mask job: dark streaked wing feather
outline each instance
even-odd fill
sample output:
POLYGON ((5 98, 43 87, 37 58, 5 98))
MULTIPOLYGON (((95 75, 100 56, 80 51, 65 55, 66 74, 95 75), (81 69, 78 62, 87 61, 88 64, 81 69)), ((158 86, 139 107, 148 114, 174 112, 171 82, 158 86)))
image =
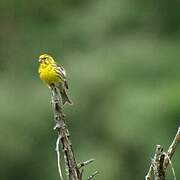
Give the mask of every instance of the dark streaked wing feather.
POLYGON ((65 69, 61 66, 59 66, 55 64, 53 64, 54 69, 58 74, 58 75, 62 77, 60 78, 66 79, 66 74, 65 69))
POLYGON ((68 84, 66 78, 66 72, 64 68, 63 67, 56 64, 52 65, 55 67, 55 70, 58 74, 61 79, 64 80, 64 84, 67 90, 68 88, 69 90, 68 84))
POLYGON ((57 69, 61 72, 61 76, 62 75, 65 80, 66 78, 66 73, 65 69, 61 66, 58 66, 57 64, 57 69))

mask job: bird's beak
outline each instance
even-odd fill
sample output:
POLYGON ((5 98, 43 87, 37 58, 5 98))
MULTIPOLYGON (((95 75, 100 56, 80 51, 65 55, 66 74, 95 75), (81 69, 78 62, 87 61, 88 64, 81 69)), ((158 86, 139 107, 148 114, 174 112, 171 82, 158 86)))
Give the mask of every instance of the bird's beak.
POLYGON ((38 62, 41 63, 42 61, 42 59, 39 59, 38 62))

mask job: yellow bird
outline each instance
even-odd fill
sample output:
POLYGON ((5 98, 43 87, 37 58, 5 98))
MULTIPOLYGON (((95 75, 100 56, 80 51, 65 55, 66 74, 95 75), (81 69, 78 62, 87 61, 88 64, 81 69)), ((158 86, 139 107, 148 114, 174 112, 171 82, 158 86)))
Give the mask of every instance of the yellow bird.
POLYGON ((69 104, 73 104, 72 103, 66 92, 66 89, 68 89, 68 86, 66 78, 66 73, 65 69, 61 66, 57 65, 55 61, 52 56, 51 56, 47 54, 44 54, 39 57, 39 72, 40 78, 43 82, 49 86, 54 85, 59 88, 59 91, 61 95, 62 99, 63 106, 67 101, 69 104))

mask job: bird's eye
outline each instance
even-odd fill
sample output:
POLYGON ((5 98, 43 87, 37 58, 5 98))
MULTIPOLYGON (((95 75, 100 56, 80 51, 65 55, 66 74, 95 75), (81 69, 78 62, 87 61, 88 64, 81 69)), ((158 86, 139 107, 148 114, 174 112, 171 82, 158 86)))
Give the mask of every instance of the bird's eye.
POLYGON ((44 63, 47 64, 48 64, 48 58, 45 57, 44 59, 44 63))

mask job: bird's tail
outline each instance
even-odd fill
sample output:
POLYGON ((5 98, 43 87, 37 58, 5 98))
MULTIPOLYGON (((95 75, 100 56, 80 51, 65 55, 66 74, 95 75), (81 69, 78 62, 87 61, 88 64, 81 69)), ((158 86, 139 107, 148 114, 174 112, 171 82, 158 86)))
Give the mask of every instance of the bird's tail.
POLYGON ((72 105, 72 102, 68 96, 66 91, 65 88, 60 88, 60 92, 62 99, 63 106, 66 102, 72 105))

